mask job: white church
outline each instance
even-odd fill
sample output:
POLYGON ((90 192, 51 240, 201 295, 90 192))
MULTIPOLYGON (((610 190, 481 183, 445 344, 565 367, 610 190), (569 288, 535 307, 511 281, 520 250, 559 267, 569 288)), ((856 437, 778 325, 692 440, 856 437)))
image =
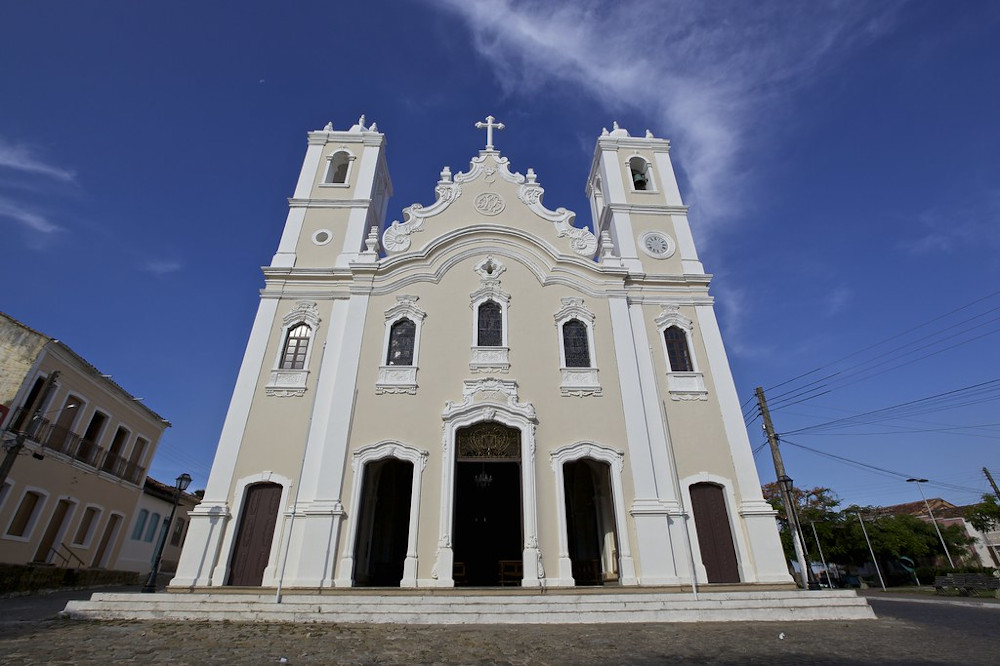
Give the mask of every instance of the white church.
POLYGON ((496 149, 504 125, 489 117, 479 124, 486 141, 464 172, 441 168, 431 203, 403 208, 401 221, 384 222, 392 185, 386 163, 385 136, 363 119, 348 129, 312 131, 281 239, 270 265, 203 501, 190 515, 189 533, 171 590, 379 588, 543 588, 726 585, 792 587, 771 507, 764 501, 704 269, 697 254, 665 139, 631 135, 616 124, 598 137, 586 188, 590 225, 565 208, 544 205, 541 177, 496 149))

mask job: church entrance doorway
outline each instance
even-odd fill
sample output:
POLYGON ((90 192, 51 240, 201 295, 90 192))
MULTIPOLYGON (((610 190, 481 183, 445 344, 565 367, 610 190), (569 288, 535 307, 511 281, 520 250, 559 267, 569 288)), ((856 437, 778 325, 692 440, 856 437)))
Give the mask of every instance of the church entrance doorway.
POLYGON ((618 550, 609 464, 591 460, 583 459, 563 464, 569 555, 572 564, 572 575, 576 585, 599 585, 618 580, 618 550))
POLYGON ((409 528, 411 496, 414 468, 411 462, 391 458, 365 464, 362 482, 362 497, 360 506, 358 535, 355 546, 354 584, 358 586, 399 586, 402 579, 407 551, 409 528))
POLYGON ((456 460, 454 514, 454 565, 453 576, 456 586, 520 586, 523 576, 523 538, 521 488, 521 434, 519 430, 496 422, 486 422, 456 431, 456 460))
POLYGON ((228 584, 234 586, 260 586, 269 559, 282 491, 282 486, 276 483, 264 482, 250 485, 246 491, 242 515, 236 535, 231 568, 228 584))
POLYGON ((708 583, 740 583, 739 570, 723 488, 718 485, 710 483, 697 483, 690 487, 691 503, 702 562, 706 570, 708 583))

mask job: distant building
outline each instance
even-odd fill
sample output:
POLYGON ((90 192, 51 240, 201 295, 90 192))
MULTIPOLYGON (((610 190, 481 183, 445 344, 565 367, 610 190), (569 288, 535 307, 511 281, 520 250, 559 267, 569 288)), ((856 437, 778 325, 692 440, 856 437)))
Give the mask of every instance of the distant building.
POLYGON ((188 523, 188 513, 201 499, 195 495, 187 492, 181 493, 173 521, 167 534, 167 523, 173 507, 176 491, 175 486, 147 477, 121 548, 115 568, 121 570, 149 573, 157 544, 164 540, 164 546, 159 571, 165 574, 175 573, 181 549, 186 535, 188 523))
POLYGON ((520 174, 493 145, 493 131, 503 127, 486 118, 486 145, 460 174, 446 167, 425 176, 435 201, 403 209, 401 222, 384 223, 392 186, 385 162, 386 137, 362 119, 349 129, 312 131, 277 252, 271 262, 203 502, 191 512, 190 531, 172 587, 281 587, 310 589, 353 586, 462 587, 676 586, 697 583, 791 585, 771 507, 764 500, 704 270, 696 251, 665 139, 631 135, 616 124, 597 139, 586 190, 593 227, 577 223, 573 211, 545 206, 540 179, 531 168, 520 174))
POLYGON ((145 481, 147 469, 163 432, 170 424, 64 344, 0 312, 0 396, 3 451, 0 496, 0 562, 17 564, 34 563, 79 568, 113 568, 145 481))
POLYGON ((992 531, 984 534, 975 529, 965 518, 965 513, 971 506, 957 506, 941 498, 928 498, 926 506, 923 501, 919 501, 883 507, 879 510, 892 515, 911 515, 927 522, 933 521, 927 511, 927 504, 941 528, 956 525, 962 528, 973 541, 972 548, 979 565, 986 567, 1000 567, 1000 531, 992 531))

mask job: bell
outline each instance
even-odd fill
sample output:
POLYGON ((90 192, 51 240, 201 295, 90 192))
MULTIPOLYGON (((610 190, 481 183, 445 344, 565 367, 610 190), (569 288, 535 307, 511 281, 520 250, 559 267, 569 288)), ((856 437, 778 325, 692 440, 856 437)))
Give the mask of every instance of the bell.
POLYGON ((634 188, 637 190, 646 190, 647 181, 646 177, 643 173, 636 171, 632 172, 634 188))

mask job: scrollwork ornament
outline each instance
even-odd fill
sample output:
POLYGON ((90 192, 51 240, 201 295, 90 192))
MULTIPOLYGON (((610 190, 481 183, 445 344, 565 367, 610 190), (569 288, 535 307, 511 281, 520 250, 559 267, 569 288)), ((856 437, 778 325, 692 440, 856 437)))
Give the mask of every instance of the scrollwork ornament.
POLYGON ((494 192, 485 192, 478 195, 474 200, 474 206, 482 215, 493 216, 500 214, 505 209, 506 203, 502 196, 494 192))

